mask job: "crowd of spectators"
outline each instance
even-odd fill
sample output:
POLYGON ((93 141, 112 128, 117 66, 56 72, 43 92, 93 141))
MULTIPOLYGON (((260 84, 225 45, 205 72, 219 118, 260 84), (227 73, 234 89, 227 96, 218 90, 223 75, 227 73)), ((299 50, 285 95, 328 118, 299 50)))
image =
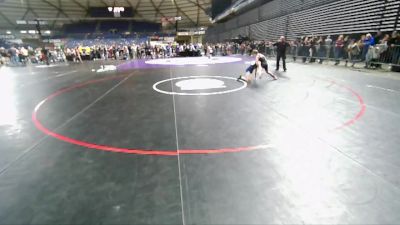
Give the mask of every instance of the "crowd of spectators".
POLYGON ((107 45, 101 45, 85 46, 79 43, 74 46, 69 43, 67 43, 66 47, 61 47, 39 48, 35 49, 23 46, 19 47, 13 46, 7 49, 3 47, 0 50, 0 60, 2 64, 17 65, 23 65, 28 62, 33 63, 43 63, 47 64, 51 63, 68 61, 73 62, 81 62, 84 60, 121 60, 144 59, 166 58, 169 57, 201 56, 202 52, 202 44, 198 43, 182 44, 173 43, 161 44, 153 44, 143 43, 141 44, 121 42, 114 42, 113 44, 107 45))
POLYGON ((6 65, 4 64, 13 65, 24 65, 27 63, 41 63, 48 64, 52 62, 64 61, 64 55, 63 51, 59 48, 48 49, 40 48, 34 48, 27 46, 28 47, 23 46, 19 47, 15 46, 12 46, 9 48, 0 47, 0 65, 6 65))
MULTIPOLYGON (((258 41, 233 41, 221 43, 207 43, 203 45, 199 43, 182 44, 174 43, 152 43, 147 41, 140 43, 132 39, 119 39, 112 41, 91 40, 81 41, 71 40, 65 44, 65 47, 40 49, 40 48, 35 49, 28 47, 20 47, 0 48, 0 62, 3 64, 7 63, 12 64, 25 64, 26 62, 39 63, 49 63, 61 61, 68 61, 81 62, 84 60, 123 60, 163 58, 183 56, 198 56, 205 55, 209 56, 239 54, 243 55, 249 54, 255 49, 267 56, 276 57, 276 52, 275 41, 270 40, 258 41)), ((290 45, 287 51, 287 55, 292 57, 295 62, 298 59, 305 63, 322 63, 329 60, 334 61, 336 66, 343 60, 346 66, 350 63, 353 67, 356 62, 363 62, 366 67, 379 67, 383 63, 398 65, 400 64, 400 35, 395 31, 390 34, 386 34, 379 32, 373 35, 368 33, 357 37, 353 35, 349 36, 340 35, 336 37, 326 36, 307 36, 288 41, 290 45)))
POLYGON ((312 63, 317 61, 320 63, 327 59, 334 59, 336 65, 340 64, 340 60, 344 60, 346 67, 350 61, 353 67, 356 62, 365 62, 365 67, 380 67, 381 63, 399 64, 400 40, 400 35, 395 31, 391 35, 379 32, 374 35, 369 33, 356 38, 349 36, 339 35, 334 41, 330 36, 324 37, 305 37, 292 42, 292 53, 295 61, 296 57, 301 57, 303 62, 307 61, 312 63))
POLYGON ((97 60, 120 60, 143 59, 166 58, 170 57, 185 56, 200 56, 201 54, 202 44, 179 44, 175 43, 159 44, 155 44, 153 45, 145 43, 139 44, 131 43, 127 45, 116 44, 110 45, 90 46, 83 46, 79 44, 73 48, 65 48, 65 53, 67 61, 97 60))
MULTIPOLYGON (((340 35, 335 38, 328 36, 308 36, 302 37, 289 41, 290 46, 287 51, 287 55, 292 56, 295 62, 299 57, 305 63, 313 63, 317 62, 322 64, 325 60, 331 60, 335 61, 335 65, 339 65, 342 60, 347 67, 349 61, 353 67, 358 62, 363 62, 366 67, 379 67, 383 63, 398 65, 400 64, 400 35, 396 30, 390 34, 386 34, 379 32, 374 35, 369 33, 358 37, 340 35)), ((241 43, 229 42, 210 44, 212 50, 216 55, 245 54, 250 54, 254 48, 267 56, 276 57, 276 52, 275 41, 269 40, 263 41, 244 41, 241 43)))

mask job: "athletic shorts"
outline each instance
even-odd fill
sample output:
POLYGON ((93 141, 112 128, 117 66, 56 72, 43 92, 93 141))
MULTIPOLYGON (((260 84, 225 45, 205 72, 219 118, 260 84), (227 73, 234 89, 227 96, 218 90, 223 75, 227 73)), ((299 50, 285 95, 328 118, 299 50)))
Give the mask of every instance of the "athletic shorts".
MULTIPOLYGON (((257 67, 254 63, 253 65, 250 65, 246 70, 246 72, 253 73, 254 69, 257 67)), ((265 69, 265 71, 268 71, 268 64, 266 63, 261 63, 261 67, 265 69)))

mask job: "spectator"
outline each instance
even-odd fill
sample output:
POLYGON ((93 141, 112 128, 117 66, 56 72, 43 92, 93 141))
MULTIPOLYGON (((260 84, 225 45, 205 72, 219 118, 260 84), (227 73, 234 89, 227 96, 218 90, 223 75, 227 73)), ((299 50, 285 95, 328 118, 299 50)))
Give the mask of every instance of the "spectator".
POLYGON ((315 58, 317 51, 316 44, 317 42, 316 37, 311 37, 309 44, 310 48, 309 51, 309 55, 310 59, 309 61, 310 63, 314 63, 315 62, 315 58))
POLYGON ((305 63, 307 59, 307 57, 309 54, 310 45, 309 43, 309 39, 308 37, 304 37, 303 41, 302 39, 301 50, 300 49, 303 63, 305 63))
POLYGON ((326 58, 329 59, 331 55, 331 52, 333 40, 332 40, 330 35, 328 35, 325 41, 326 49, 326 58))
POLYGON ((360 50, 359 44, 353 39, 352 39, 347 46, 347 50, 348 58, 346 61, 346 67, 348 62, 348 61, 352 62, 352 67, 354 67, 355 63, 359 56, 361 51, 360 50))
POLYGON ((128 50, 129 58, 126 59, 132 59, 133 58, 133 54, 132 47, 129 45, 127 46, 128 50))
POLYGON ((14 46, 10 48, 9 51, 10 58, 11 64, 16 65, 18 62, 18 51, 14 46))
POLYGON ((82 62, 82 60, 81 55, 79 49, 79 47, 76 47, 75 50, 75 60, 80 62, 81 64, 82 62))
POLYGON ((243 42, 240 47, 240 51, 241 55, 245 55, 244 54, 246 50, 246 46, 244 42, 243 42))
POLYGON ((300 43, 298 39, 294 40, 296 41, 292 41, 290 45, 291 45, 291 53, 293 57, 293 61, 296 62, 297 54, 298 56, 299 47, 299 43, 300 43))
POLYGON ((348 37, 350 36, 345 36, 343 42, 344 40, 343 53, 343 58, 345 61, 345 66, 349 65, 348 64, 349 58, 349 46, 351 42, 350 38, 348 37))
POLYGON ((375 45, 374 39, 370 33, 368 33, 365 38, 363 42, 362 57, 362 61, 365 61, 366 57, 367 54, 370 47, 371 46, 375 45))
POLYGON ((48 49, 47 49, 43 47, 41 51, 41 61, 46 63, 46 65, 49 65, 49 53, 48 49))
POLYGON ((335 65, 338 65, 340 62, 340 58, 342 58, 344 45, 344 39, 343 35, 340 35, 336 41, 335 44, 334 55, 335 53, 335 65))
POLYGON ((28 57, 28 51, 25 47, 21 47, 19 53, 19 62, 23 64, 26 64, 28 57))
POLYGON ((325 38, 321 36, 317 42, 318 47, 319 45, 318 51, 319 63, 322 64, 325 57, 326 57, 327 53, 327 48, 325 38))
POLYGON ((390 61, 393 64, 400 64, 399 60, 400 52, 400 36, 397 31, 393 31, 393 32, 389 41, 388 42, 389 49, 390 61))
POLYGON ((6 49, 4 47, 0 47, 0 65, 4 65, 7 64, 8 60, 6 59, 8 59, 8 55, 6 49))
MULTIPOLYGON (((379 44, 378 48, 380 48, 380 52, 379 61, 385 63, 389 62, 389 53, 388 48, 389 50, 389 45, 388 43, 390 39, 390 35, 389 34, 385 34, 381 40, 379 41, 378 46, 379 44)), ((380 64, 379 66, 381 66, 380 64)))

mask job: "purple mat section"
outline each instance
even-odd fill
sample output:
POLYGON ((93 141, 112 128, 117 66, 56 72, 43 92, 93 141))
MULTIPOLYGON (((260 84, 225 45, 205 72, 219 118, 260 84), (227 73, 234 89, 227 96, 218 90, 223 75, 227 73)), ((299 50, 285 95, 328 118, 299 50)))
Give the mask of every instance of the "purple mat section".
POLYGON ((126 63, 121 64, 117 66, 117 69, 120 70, 124 71, 134 69, 140 69, 157 68, 164 68, 168 66, 162 65, 158 65, 146 64, 144 59, 136 59, 131 61, 130 61, 126 63))
MULTIPOLYGON (((120 71, 126 71, 134 69, 143 69, 160 68, 164 68, 172 66, 175 67, 183 67, 183 65, 171 65, 151 64, 144 63, 150 59, 136 59, 119 65, 118 64, 117 69, 120 71)), ((231 56, 229 57, 241 58, 242 60, 243 61, 231 62, 227 62, 230 63, 242 63, 242 64, 246 61, 250 60, 254 60, 254 58, 252 57, 244 56, 240 56, 234 55, 236 56, 231 56)), ((187 56, 188 60, 193 59, 193 57, 188 57, 187 56)), ((221 64, 228 64, 226 63, 218 63, 221 64)), ((217 65, 215 64, 207 64, 210 65, 217 65)), ((190 66, 194 66, 192 65, 187 65, 190 66)))

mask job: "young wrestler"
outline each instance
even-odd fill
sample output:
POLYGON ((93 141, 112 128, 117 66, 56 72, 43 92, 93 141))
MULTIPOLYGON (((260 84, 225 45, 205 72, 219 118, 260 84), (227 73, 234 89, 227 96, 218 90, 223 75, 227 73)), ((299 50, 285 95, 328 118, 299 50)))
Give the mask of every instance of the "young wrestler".
POLYGON ((266 58, 263 54, 259 53, 258 52, 257 50, 253 50, 252 53, 253 56, 255 56, 255 64, 251 65, 246 69, 246 73, 245 76, 239 76, 238 81, 241 80, 248 82, 252 81, 251 80, 251 75, 254 70, 256 70, 255 76, 261 76, 262 69, 264 69, 268 75, 269 75, 275 80, 279 79, 278 78, 268 70, 268 66, 266 58))

